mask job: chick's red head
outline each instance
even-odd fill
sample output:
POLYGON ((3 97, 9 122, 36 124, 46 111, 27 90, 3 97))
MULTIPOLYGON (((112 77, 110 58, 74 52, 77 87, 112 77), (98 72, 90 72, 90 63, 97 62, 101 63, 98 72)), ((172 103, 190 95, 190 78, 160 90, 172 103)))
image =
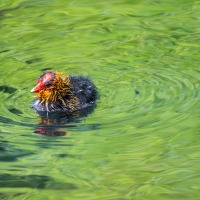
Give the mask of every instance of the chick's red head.
POLYGON ((51 72, 47 72, 43 74, 38 78, 36 85, 31 91, 32 92, 39 92, 44 90, 48 88, 52 85, 55 78, 55 73, 51 72))

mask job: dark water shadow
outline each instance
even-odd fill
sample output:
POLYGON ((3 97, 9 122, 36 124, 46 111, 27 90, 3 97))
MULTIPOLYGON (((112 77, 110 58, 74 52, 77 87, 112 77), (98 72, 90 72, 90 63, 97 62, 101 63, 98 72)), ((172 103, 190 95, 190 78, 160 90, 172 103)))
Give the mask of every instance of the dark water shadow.
POLYGON ((35 154, 35 153, 29 150, 25 150, 20 148, 14 147, 9 141, 4 139, 3 141, 1 138, 0 143, 0 160, 1 164, 3 162, 14 162, 21 158, 35 154))
POLYGON ((12 11, 14 11, 20 8, 19 5, 18 7, 5 9, 1 10, 0 11, 0 20, 4 19, 6 14, 12 11))
POLYGON ((68 190, 77 189, 77 186, 71 183, 63 182, 61 182, 52 178, 48 176, 42 175, 23 175, 25 176, 6 174, 1 174, 0 177, 0 182, 1 188, 29 188, 48 189, 52 189, 61 190, 63 189, 68 190))
POLYGON ((17 89, 10 86, 4 85, 0 85, 0 92, 2 92, 10 94, 14 93, 17 89))
POLYGON ((81 122, 83 119, 93 112, 95 105, 88 107, 76 112, 68 114, 61 112, 36 112, 39 116, 40 121, 38 125, 35 126, 35 128, 34 133, 37 134, 48 136, 66 136, 67 134, 66 130, 67 126, 69 128, 76 127, 77 125, 77 123, 81 122))

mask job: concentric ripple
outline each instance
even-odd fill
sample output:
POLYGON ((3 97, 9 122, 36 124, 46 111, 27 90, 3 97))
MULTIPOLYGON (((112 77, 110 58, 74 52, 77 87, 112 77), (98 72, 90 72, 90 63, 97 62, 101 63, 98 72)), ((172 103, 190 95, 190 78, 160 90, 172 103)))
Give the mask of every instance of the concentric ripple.
MULTIPOLYGON (((154 126, 157 128, 164 128, 164 126, 168 126, 186 118, 191 114, 197 113, 197 109, 199 109, 199 89, 200 85, 199 80, 199 71, 189 69, 185 70, 180 70, 168 67, 165 69, 149 66, 147 67, 131 69, 129 73, 120 70, 115 76, 112 74, 108 75, 109 82, 107 83, 110 87, 102 89, 103 94, 101 97, 100 104, 105 101, 106 102, 99 112, 107 120, 109 124, 127 120, 136 125, 143 123, 147 126, 154 126), (165 120, 168 114, 169 118, 165 120)), ((103 124, 107 124, 106 120, 103 124)), ((106 72, 107 75, 110 72, 106 72)))

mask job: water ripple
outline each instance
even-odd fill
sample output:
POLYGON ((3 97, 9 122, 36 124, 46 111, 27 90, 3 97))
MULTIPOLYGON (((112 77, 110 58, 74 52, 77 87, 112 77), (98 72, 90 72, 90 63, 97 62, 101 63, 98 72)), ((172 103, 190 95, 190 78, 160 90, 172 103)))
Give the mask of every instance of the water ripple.
MULTIPOLYGON (((146 67, 141 69, 133 68, 129 74, 123 71, 119 71, 119 73, 112 74, 112 71, 108 70, 104 73, 108 74, 108 88, 101 88, 102 93, 100 103, 100 107, 98 111, 100 115, 104 116, 104 119, 111 123, 117 122, 117 123, 128 120, 129 121, 135 122, 139 121, 138 118, 143 118, 143 124, 147 124, 147 120, 151 124, 155 124, 158 129, 159 122, 163 121, 163 116, 168 113, 173 116, 173 120, 169 123, 173 124, 181 120, 191 113, 195 112, 199 105, 198 104, 200 82, 198 78, 199 74, 191 73, 187 73, 189 70, 179 70, 168 67, 164 69, 160 68, 153 68, 151 69, 146 67), (105 101, 107 102, 102 108, 101 103, 105 101), (181 117, 178 113, 182 113, 181 117)), ((107 124, 102 118, 103 124, 107 124)))

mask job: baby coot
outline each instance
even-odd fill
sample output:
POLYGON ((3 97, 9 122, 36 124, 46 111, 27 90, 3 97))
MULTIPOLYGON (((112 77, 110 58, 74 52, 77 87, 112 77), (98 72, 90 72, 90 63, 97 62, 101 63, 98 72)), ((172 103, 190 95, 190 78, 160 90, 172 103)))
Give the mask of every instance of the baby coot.
POLYGON ((80 76, 64 75, 62 73, 55 71, 47 71, 38 78, 36 86, 30 91, 36 93, 36 99, 31 106, 38 112, 62 112, 68 114, 73 113, 76 111, 81 111, 82 109, 86 109, 90 107, 94 107, 98 96, 97 88, 96 87, 89 78, 81 75, 80 76))

